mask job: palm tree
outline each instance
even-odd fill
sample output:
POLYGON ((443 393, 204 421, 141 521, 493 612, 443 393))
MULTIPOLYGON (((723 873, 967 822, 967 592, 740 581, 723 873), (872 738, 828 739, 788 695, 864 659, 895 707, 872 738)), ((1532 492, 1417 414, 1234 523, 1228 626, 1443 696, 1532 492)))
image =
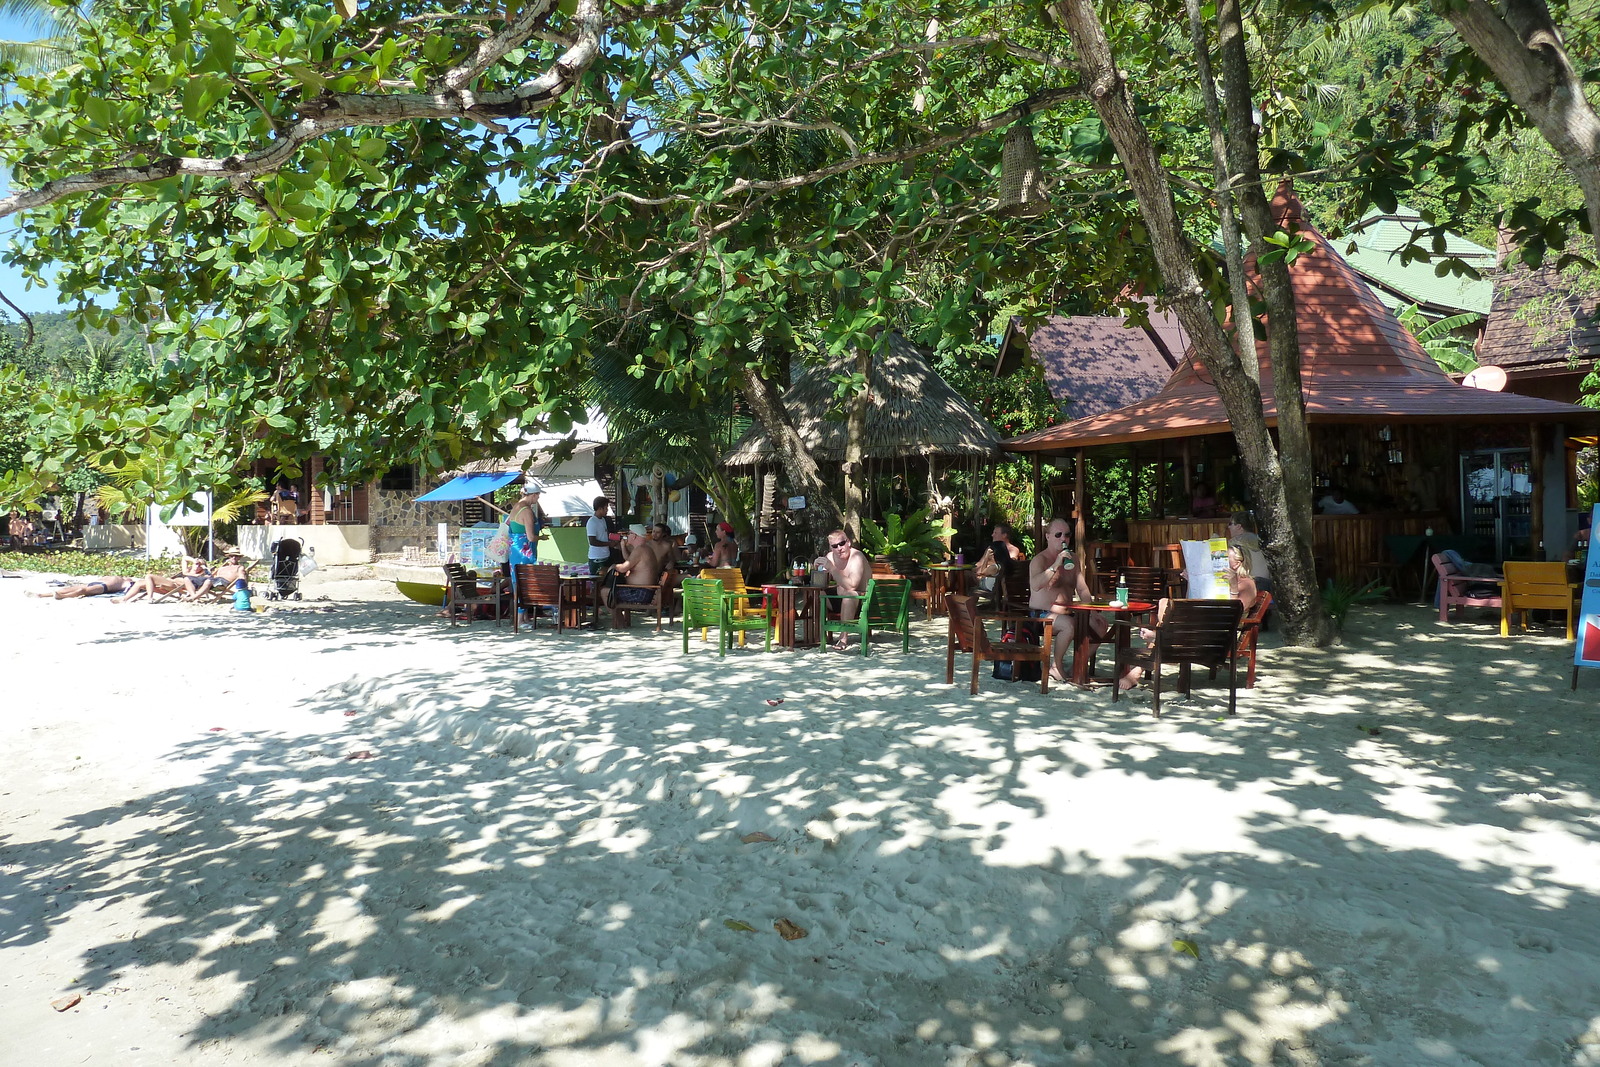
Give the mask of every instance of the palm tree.
POLYGON ((80 25, 85 17, 85 8, 78 5, 58 7, 45 0, 0 0, 0 19, 14 24, 31 35, 30 39, 19 41, 0 40, 0 60, 14 66, 18 72, 38 73, 59 68, 68 62, 80 25))

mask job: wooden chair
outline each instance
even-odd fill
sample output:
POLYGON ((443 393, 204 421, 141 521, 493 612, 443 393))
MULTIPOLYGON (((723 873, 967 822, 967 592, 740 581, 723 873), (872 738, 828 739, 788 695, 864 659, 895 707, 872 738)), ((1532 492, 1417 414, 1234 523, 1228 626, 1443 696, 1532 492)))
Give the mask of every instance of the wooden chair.
POLYGON ((446 608, 453 628, 464 613, 470 624, 476 607, 493 605, 493 617, 497 628, 504 613, 504 606, 507 600, 503 579, 496 573, 490 580, 490 590, 486 593, 480 592, 478 575, 458 563, 446 563, 444 567, 447 585, 446 608))
POLYGON ((1520 630, 1526 633, 1529 610, 1544 610, 1564 613, 1566 620, 1566 639, 1571 642, 1575 636, 1575 591, 1569 583, 1565 562, 1525 562, 1507 561, 1504 565, 1504 584, 1501 600, 1501 636, 1509 636, 1512 617, 1520 612, 1520 630))
POLYGON ((1462 573, 1449 561, 1439 554, 1432 554, 1431 560, 1438 577, 1439 617, 1441 624, 1450 622, 1449 612, 1452 607, 1502 608, 1503 597, 1498 589, 1492 593, 1486 591, 1488 586, 1500 586, 1504 580, 1500 578, 1470 576, 1462 573))
MULTIPOLYGON (((725 592, 739 598, 733 605, 735 616, 741 619, 749 618, 755 614, 765 614, 765 608, 755 608, 745 596, 749 591, 743 571, 738 568, 702 568, 699 573, 699 578, 703 580, 716 580, 721 582, 725 592)), ((745 646, 745 630, 738 633, 740 648, 745 646)))
POLYGON ((974 597, 950 593, 945 594, 948 616, 946 667, 946 684, 954 684, 954 662, 957 651, 972 656, 970 693, 977 694, 981 664, 986 661, 1037 662, 1040 666, 1040 692, 1048 694, 1051 655, 1053 647, 1053 619, 1032 620, 1025 614, 979 614, 974 597), (1021 642, 1002 642, 996 646, 990 640, 984 624, 989 618, 1019 624, 1043 622, 1042 642, 1037 646, 1021 642))
POLYGON ((1125 566, 1119 575, 1127 587, 1131 601, 1156 604, 1168 595, 1168 590, 1165 572, 1162 568, 1150 567, 1125 566))
MULTIPOLYGON (((1263 592, 1259 594, 1249 610, 1243 615, 1240 625, 1240 633, 1238 645, 1238 658, 1246 664, 1247 677, 1246 688, 1255 688, 1257 647, 1264 620, 1272 602, 1272 594, 1263 592)), ((1213 668, 1210 675, 1214 680, 1217 670, 1213 668)))
MULTIPOLYGON (((1177 662, 1180 666, 1178 689, 1180 693, 1189 694, 1191 664, 1198 664, 1212 670, 1225 665, 1229 668, 1229 715, 1236 712, 1237 674, 1243 603, 1237 600, 1179 600, 1170 600, 1165 617, 1155 626, 1153 640, 1146 649, 1118 654, 1114 674, 1119 683, 1127 667, 1137 665, 1150 667, 1154 712, 1159 718, 1162 686, 1161 671, 1164 664, 1177 662)), ((1121 696, 1119 684, 1113 686, 1113 703, 1121 696)))
POLYGON ((669 568, 663 570, 656 585, 652 587, 630 587, 620 580, 611 588, 611 603, 612 627, 617 628, 627 625, 632 612, 654 612, 656 621, 655 632, 661 633, 664 614, 670 617, 676 601, 677 587, 677 573, 669 568), (651 588, 653 593, 650 601, 635 603, 623 602, 618 599, 617 592, 624 588, 651 588))
POLYGON ((911 583, 911 600, 924 602, 927 618, 932 619, 932 607, 926 585, 926 576, 924 572, 921 577, 905 574, 895 569, 894 565, 886 560, 872 560, 871 565, 871 575, 873 579, 896 580, 905 580, 911 583), (918 582, 922 583, 919 589, 918 582))
POLYGON ((766 633, 766 651, 770 652, 773 623, 762 604, 759 614, 737 614, 736 609, 747 605, 751 597, 764 599, 765 593, 732 594, 726 591, 721 581, 714 579, 684 579, 681 590, 682 602, 681 616, 682 652, 688 653, 690 630, 699 629, 704 643, 711 628, 719 631, 719 656, 725 656, 732 635, 736 633, 742 638, 746 631, 761 629, 766 633))
MULTIPOLYGON (((871 631, 875 629, 896 632, 902 635, 902 652, 909 652, 909 608, 912 589, 909 581, 902 579, 875 579, 869 579, 857 617, 848 621, 824 617, 820 622, 822 638, 818 646, 819 650, 827 651, 829 633, 857 633, 861 639, 861 655, 869 655, 871 631)), ((825 601, 842 601, 847 598, 840 596, 824 596, 825 601)))
POLYGON ((559 566, 544 564, 519 564, 514 567, 512 618, 514 634, 518 632, 522 610, 528 610, 535 632, 538 627, 539 608, 549 608, 555 611, 557 633, 563 633, 562 591, 559 566))

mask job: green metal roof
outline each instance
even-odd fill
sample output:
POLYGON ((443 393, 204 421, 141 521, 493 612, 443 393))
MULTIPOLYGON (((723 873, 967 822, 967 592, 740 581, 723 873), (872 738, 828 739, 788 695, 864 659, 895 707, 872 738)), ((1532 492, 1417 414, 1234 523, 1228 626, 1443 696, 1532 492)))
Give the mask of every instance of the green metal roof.
MULTIPOLYGON (((1439 252, 1434 261, 1402 263, 1398 253, 1410 243, 1412 232, 1426 225, 1419 215, 1402 205, 1393 213, 1372 212, 1353 227, 1348 241, 1333 242, 1353 268, 1362 275, 1384 303, 1395 308, 1414 302, 1438 314, 1469 312, 1487 315, 1492 305, 1493 286, 1491 281, 1450 274, 1437 275, 1439 252)), ((1446 234, 1444 256, 1458 257, 1482 272, 1494 267, 1494 252, 1455 234, 1446 234)))

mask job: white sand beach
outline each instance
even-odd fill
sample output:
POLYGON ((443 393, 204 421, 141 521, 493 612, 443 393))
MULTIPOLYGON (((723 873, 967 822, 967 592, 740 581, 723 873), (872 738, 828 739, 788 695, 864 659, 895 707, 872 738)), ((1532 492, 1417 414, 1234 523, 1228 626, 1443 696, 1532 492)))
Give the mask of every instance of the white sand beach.
POLYGON ((1113 705, 1107 692, 984 681, 980 697, 943 683, 943 622, 920 624, 910 656, 887 642, 871 657, 679 648, 677 632, 529 633, 483 624, 456 628, 376 582, 327 582, 310 590, 333 599, 250 616, 218 608, 25 599, 42 577, 0 580, 5 713, 0 716, 0 1063, 9 1067, 338 1064, 365 1067, 936 1065, 1600 1065, 1600 676, 1569 692, 1570 647, 1557 633, 1502 639, 1487 613, 1446 628, 1424 607, 1393 606, 1357 615, 1343 648, 1263 651, 1261 684, 1225 719, 1226 689, 1204 684, 1153 719, 1148 692, 1113 705), (785 940, 780 919, 808 932, 785 940))

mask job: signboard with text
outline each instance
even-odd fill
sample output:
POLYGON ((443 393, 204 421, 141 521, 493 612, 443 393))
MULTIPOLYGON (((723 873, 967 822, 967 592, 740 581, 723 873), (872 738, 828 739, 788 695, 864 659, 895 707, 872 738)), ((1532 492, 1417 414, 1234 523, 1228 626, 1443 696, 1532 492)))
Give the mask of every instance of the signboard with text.
MULTIPOLYGON (((1587 667, 1600 669, 1600 552, 1596 551, 1592 539, 1594 526, 1591 524, 1591 540, 1584 569, 1580 611, 1575 652, 1575 667, 1587 667)), ((1592 523, 1600 525, 1600 504, 1595 504, 1592 523)))

